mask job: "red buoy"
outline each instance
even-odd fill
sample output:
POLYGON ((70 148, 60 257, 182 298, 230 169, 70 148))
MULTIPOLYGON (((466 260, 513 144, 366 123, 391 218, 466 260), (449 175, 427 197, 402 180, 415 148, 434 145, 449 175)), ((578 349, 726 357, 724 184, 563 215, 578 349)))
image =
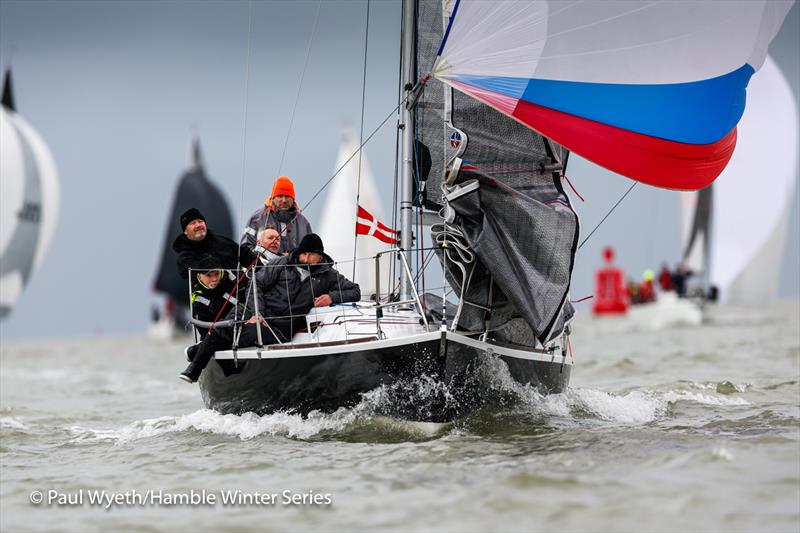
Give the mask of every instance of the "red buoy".
POLYGON ((624 274, 621 269, 613 265, 614 251, 612 247, 608 246, 603 251, 603 256, 606 264, 595 272, 595 292, 593 302, 593 313, 596 315, 603 315, 624 314, 627 310, 628 304, 627 293, 624 274))

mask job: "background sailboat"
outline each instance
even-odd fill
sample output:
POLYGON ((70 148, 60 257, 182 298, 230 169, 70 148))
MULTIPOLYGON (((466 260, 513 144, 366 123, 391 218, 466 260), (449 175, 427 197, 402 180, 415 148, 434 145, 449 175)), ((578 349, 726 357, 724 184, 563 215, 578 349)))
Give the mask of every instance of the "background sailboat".
MULTIPOLYGON (((336 267, 350 277, 361 286, 363 295, 367 296, 375 293, 375 261, 370 259, 380 252, 390 249, 394 245, 382 241, 371 235, 354 235, 359 205, 378 220, 386 222, 381 197, 365 151, 361 152, 360 156, 350 157, 357 152, 359 146, 353 131, 348 128, 344 133, 336 164, 337 170, 350 159, 331 184, 324 210, 317 227, 325 245, 326 252, 340 264, 336 267), (352 260, 357 256, 355 267, 352 260)), ((392 283, 389 273, 389 256, 381 259, 381 294, 387 294, 392 283)))
POLYGON ((738 147, 729 164, 712 186, 698 193, 684 193, 681 199, 685 244, 684 262, 699 278, 707 278, 707 285, 718 287, 721 300, 732 303, 749 304, 770 302, 776 298, 785 248, 793 192, 797 186, 799 129, 794 95, 784 75, 772 59, 768 57, 759 75, 754 77, 748 90, 748 107, 739 125, 738 147))
POLYGON ((175 237, 181 233, 179 220, 180 214, 192 207, 199 209, 204 215, 209 229, 218 234, 231 238, 233 234, 232 215, 225 197, 218 187, 207 178, 203 163, 199 139, 195 135, 190 142, 188 167, 181 176, 176 187, 172 205, 167 218, 161 254, 153 285, 154 291, 165 296, 163 311, 155 313, 154 322, 160 324, 150 330, 154 336, 167 337, 182 329, 188 319, 188 307, 189 301, 187 281, 178 276, 176 265, 176 258, 172 246, 175 237))
POLYGON ((40 266, 54 233, 59 209, 59 180, 54 160, 46 144, 33 127, 26 122, 17 112, 12 86, 12 78, 10 68, 5 74, 0 112, 0 203, 0 319, 9 315, 34 271, 40 266))

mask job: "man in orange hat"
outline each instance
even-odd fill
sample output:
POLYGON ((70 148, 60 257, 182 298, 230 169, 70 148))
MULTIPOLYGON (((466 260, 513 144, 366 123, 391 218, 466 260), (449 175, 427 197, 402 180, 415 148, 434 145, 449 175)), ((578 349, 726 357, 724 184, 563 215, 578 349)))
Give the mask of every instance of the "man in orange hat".
POLYGON ((312 229, 309 222, 301 213, 297 206, 294 185, 288 176, 280 176, 275 180, 270 197, 265 202, 265 206, 255 211, 250 218, 240 242, 252 249, 257 243, 257 235, 260 230, 268 226, 273 226, 279 231, 281 240, 280 253, 284 254, 295 249, 305 235, 312 233, 312 229))

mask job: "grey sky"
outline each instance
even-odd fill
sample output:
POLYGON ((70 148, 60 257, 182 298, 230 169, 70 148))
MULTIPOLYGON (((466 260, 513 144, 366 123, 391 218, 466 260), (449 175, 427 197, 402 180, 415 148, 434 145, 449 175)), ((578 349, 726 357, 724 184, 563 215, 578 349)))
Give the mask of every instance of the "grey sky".
MULTIPOLYGON (((3 66, 12 61, 18 112, 38 130, 53 151, 61 181, 61 213, 53 244, 40 271, 35 274, 10 318, 0 325, 2 337, 59 336, 143 331, 147 323, 152 281, 176 178, 185 167, 187 142, 192 126, 200 135, 208 172, 227 194, 236 217, 245 217, 263 201, 278 168, 309 38, 317 10, 318 2, 253 2, 250 18, 248 2, 124 2, 16 1, 0 0, 0 54, 3 66), (245 84, 248 20, 253 24, 245 118, 245 84), (247 125, 246 151, 242 146, 247 125)), ((343 125, 359 125, 366 1, 326 1, 321 4, 320 18, 282 171, 296 180, 300 204, 304 204, 333 173, 343 125)), ((632 273, 679 256, 678 204, 674 193, 639 186, 581 251, 576 266, 572 291, 575 298, 592 293, 592 272, 599 263, 601 246, 612 242, 632 273)), ((370 17, 365 130, 370 131, 396 106, 400 2, 372 1, 370 17)), ((579 206, 585 236, 631 182, 574 159, 568 174, 587 202, 579 206)), ((385 208, 390 208, 394 150, 394 119, 367 145, 367 153, 382 188, 385 208)), ((771 52, 797 91, 800 86, 798 9, 795 4, 771 52)), ((782 282, 783 295, 798 295, 798 202, 796 197, 782 282)), ((305 211, 313 225, 322 211, 325 193, 305 211)))

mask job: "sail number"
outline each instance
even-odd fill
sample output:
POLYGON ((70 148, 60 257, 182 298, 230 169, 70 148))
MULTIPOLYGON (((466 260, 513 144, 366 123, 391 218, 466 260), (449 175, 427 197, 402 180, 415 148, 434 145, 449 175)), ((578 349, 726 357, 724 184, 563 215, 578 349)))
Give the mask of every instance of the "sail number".
POLYGON ((41 218, 41 208, 40 204, 36 203, 26 202, 18 213, 18 218, 21 220, 36 223, 40 222, 41 218))

